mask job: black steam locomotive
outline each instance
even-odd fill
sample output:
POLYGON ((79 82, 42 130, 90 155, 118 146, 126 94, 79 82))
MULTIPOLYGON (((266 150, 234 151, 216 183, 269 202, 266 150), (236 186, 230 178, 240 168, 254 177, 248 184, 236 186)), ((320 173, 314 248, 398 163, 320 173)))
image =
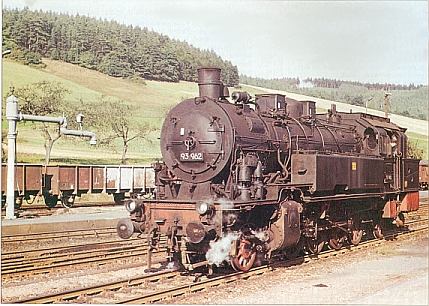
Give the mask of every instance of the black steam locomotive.
POLYGON ((253 100, 247 92, 232 92, 232 103, 227 100, 229 93, 220 80, 220 68, 207 67, 198 70, 199 96, 182 102, 172 109, 166 118, 161 131, 161 148, 164 162, 155 164, 156 193, 152 199, 132 198, 125 203, 131 218, 121 220, 117 226, 119 236, 125 239, 131 237, 134 232, 148 233, 152 251, 158 247, 161 233, 168 236, 168 256, 178 259, 186 269, 229 263, 235 270, 249 270, 258 258, 269 258, 275 254, 293 258, 301 250, 316 254, 326 245, 338 250, 344 243, 359 244, 364 233, 372 232, 376 237, 383 237, 383 230, 393 224, 403 226, 404 212, 417 210, 419 203, 419 181, 418 172, 419 160, 407 158, 407 139, 404 128, 400 128, 388 119, 361 113, 339 113, 334 106, 325 114, 316 114, 315 102, 293 100, 279 94, 259 94, 253 100))

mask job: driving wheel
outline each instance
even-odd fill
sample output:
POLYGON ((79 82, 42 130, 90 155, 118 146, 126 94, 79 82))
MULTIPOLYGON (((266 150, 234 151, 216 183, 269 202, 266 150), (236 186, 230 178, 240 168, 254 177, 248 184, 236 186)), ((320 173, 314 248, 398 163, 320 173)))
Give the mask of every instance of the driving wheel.
POLYGON ((378 238, 380 239, 384 238, 384 236, 382 232, 382 228, 380 224, 381 223, 377 223, 376 225, 375 223, 373 230, 373 234, 374 238, 378 238))
POLYGON ((362 238, 363 234, 363 229, 361 229, 360 224, 360 222, 356 223, 354 223, 351 229, 351 231, 349 235, 350 243, 356 246, 357 245, 359 244, 362 238))
POLYGON ((231 265, 235 271, 247 271, 252 267, 256 257, 256 250, 254 250, 252 244, 247 240, 243 238, 239 240, 239 245, 237 248, 237 254, 231 258, 231 265))
POLYGON ((343 235, 341 235, 341 230, 337 229, 333 229, 335 230, 332 230, 331 235, 329 242, 329 245, 332 249, 337 250, 341 249, 345 240, 345 236, 343 235))

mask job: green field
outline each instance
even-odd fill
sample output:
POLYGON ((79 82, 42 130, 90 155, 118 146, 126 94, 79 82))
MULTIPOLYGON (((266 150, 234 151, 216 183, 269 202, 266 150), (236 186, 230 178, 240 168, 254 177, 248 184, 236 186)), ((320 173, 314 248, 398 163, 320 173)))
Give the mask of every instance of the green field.
MULTIPOLYGON (((31 68, 3 58, 3 81, 2 85, 3 95, 2 105, 4 110, 5 100, 10 94, 10 86, 18 88, 24 85, 42 81, 55 82, 61 82, 70 92, 65 99, 67 103, 78 103, 80 99, 86 102, 93 103, 97 108, 97 100, 103 96, 112 100, 123 101, 140 107, 141 111, 137 114, 130 114, 135 120, 148 122, 157 129, 149 137, 150 141, 132 141, 127 154, 128 164, 149 164, 154 161, 161 158, 159 146, 159 132, 165 115, 169 109, 181 101, 188 98, 198 96, 198 84, 189 82, 171 83, 165 82, 145 81, 145 85, 118 78, 114 78, 98 72, 67 63, 45 59, 43 60, 47 65, 46 69, 31 68)), ((112 146, 108 148, 99 146, 91 147, 87 141, 81 139, 69 137, 62 137, 54 144, 51 156, 51 163, 119 164, 121 160, 121 144, 119 140, 112 146)), ((35 125, 28 122, 18 122, 17 151, 17 162, 43 163, 45 154, 44 147, 44 139, 40 130, 40 125, 35 125)), ((246 90, 252 95, 263 92, 244 86, 239 90, 246 90)), ((8 122, 3 118, 2 129, 7 129, 8 122)), ((74 120, 75 114, 65 114, 69 120, 74 120)), ((231 87, 230 92, 235 91, 231 87)))

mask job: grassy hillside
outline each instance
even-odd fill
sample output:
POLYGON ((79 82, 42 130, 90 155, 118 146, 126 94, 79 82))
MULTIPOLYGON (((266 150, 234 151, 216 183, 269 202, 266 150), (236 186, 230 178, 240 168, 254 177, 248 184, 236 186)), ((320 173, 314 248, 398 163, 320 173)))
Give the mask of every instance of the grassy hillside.
MULTIPOLYGON (((44 69, 33 68, 3 59, 3 81, 2 86, 3 94, 2 105, 4 111, 5 99, 9 94, 9 88, 12 84, 16 89, 26 84, 42 81, 58 81, 71 91, 65 98, 68 103, 77 103, 80 99, 93 103, 97 108, 97 99, 103 95, 113 100, 120 100, 140 106, 142 110, 139 114, 130 114, 138 120, 146 121, 159 128, 149 136, 152 142, 132 142, 127 155, 129 164, 148 164, 157 159, 162 159, 159 147, 159 129, 162 125, 163 119, 168 109, 183 100, 198 95, 198 84, 189 82, 171 83, 164 82, 146 81, 146 85, 134 83, 128 80, 110 77, 95 71, 59 61, 43 60, 48 66, 44 69)), ((86 140, 63 137, 53 146, 51 163, 120 164, 121 152, 121 145, 119 141, 112 148, 91 147, 86 140)), ((28 162, 43 163, 45 153, 43 145, 44 141, 42 135, 37 126, 30 123, 18 122, 17 157, 17 162, 28 162)), ((419 143, 420 148, 425 150, 425 156, 427 160, 428 136, 411 132, 407 134, 409 138, 419 143)), ((267 93, 263 89, 242 85, 241 90, 247 91, 252 95, 259 93, 267 93)), ((327 107, 322 103, 318 103, 318 112, 327 107)), ((71 121, 77 114, 65 114, 71 121)), ((2 128, 7 129, 7 122, 3 117, 2 128)), ((230 93, 235 89, 230 88, 230 93)), ((291 98, 297 98, 290 94, 291 98)))
MULTIPOLYGON (((42 81, 61 82, 70 92, 65 99, 68 103, 77 103, 81 99, 86 102, 90 102, 97 106, 97 99, 102 96, 115 100, 121 100, 141 107, 142 111, 138 114, 131 114, 135 119, 149 122, 159 129, 162 125, 164 116, 170 108, 185 99, 198 96, 198 84, 189 82, 174 83, 151 81, 146 81, 145 85, 118 78, 113 78, 98 72, 67 63, 45 59, 43 60, 48 66, 44 69, 33 68, 3 59, 3 81, 2 85, 3 95, 2 104, 4 109, 6 97, 10 95, 9 87, 13 85, 16 89, 26 84, 42 81)), ((104 164, 109 163, 116 164, 120 163, 121 151, 121 145, 119 141, 112 148, 92 147, 84 140, 63 137, 53 146, 51 163, 73 163, 104 164)), ((44 141, 41 132, 37 130, 37 126, 23 122, 18 123, 17 162, 32 162, 43 163, 45 153, 43 145, 44 141)), ((129 164, 147 164, 161 157, 159 146, 159 130, 149 135, 152 143, 144 142, 131 142, 127 156, 129 164)), ((262 91, 244 87, 240 90, 247 90, 253 95, 262 91)), ((77 114, 65 114, 71 121, 77 114)), ((3 119, 2 128, 7 129, 7 121, 3 119)))

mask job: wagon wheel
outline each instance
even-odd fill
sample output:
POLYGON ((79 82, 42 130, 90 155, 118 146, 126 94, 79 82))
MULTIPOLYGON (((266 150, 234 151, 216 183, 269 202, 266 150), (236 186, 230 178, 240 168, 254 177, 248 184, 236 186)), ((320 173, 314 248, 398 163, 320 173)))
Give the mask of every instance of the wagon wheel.
POLYGON ((50 209, 56 206, 58 199, 58 197, 53 195, 45 194, 44 197, 45 202, 46 206, 50 209))
POLYGON ((65 194, 61 196, 61 204, 66 208, 70 208, 72 207, 74 203, 75 197, 74 195, 67 195, 65 194))
POLYGON ((256 250, 254 250, 251 243, 247 240, 243 238, 239 240, 239 245, 237 248, 237 254, 231 258, 231 265, 235 271, 247 271, 252 267, 256 257, 256 250))
POLYGON ((15 198, 14 209, 18 210, 19 209, 21 208, 23 201, 23 197, 21 196, 16 196, 15 198))
POLYGON ((332 249, 337 250, 341 249, 342 246, 346 237, 344 235, 340 235, 341 231, 342 230, 337 229, 333 229, 331 232, 331 236, 329 240, 329 245, 332 249))
POLYGON ((115 193, 113 194, 114 202, 117 204, 123 204, 123 200, 125 199, 125 194, 123 193, 115 193))
POLYGON ((380 222, 376 224, 375 224, 372 232, 373 232, 374 239, 375 238, 382 239, 384 238, 384 234, 382 232, 382 228, 380 222))
POLYGON ((360 221, 356 222, 355 223, 352 219, 351 221, 352 222, 351 231, 349 235, 350 243, 356 246, 357 245, 359 244, 362 238, 363 234, 363 229, 361 229, 360 225, 360 221))

